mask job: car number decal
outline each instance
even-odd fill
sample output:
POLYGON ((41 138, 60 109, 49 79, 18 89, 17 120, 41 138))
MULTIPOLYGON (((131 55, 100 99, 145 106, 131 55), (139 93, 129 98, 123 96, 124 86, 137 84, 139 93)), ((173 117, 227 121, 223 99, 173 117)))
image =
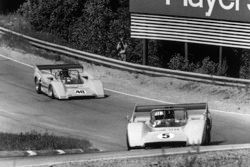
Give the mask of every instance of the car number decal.
POLYGON ((75 90, 76 94, 86 94, 86 91, 84 90, 76 90, 76 92, 75 90))
POLYGON ((170 139, 175 137, 175 135, 171 133, 163 133, 159 135, 158 134, 158 138, 163 139, 170 139))

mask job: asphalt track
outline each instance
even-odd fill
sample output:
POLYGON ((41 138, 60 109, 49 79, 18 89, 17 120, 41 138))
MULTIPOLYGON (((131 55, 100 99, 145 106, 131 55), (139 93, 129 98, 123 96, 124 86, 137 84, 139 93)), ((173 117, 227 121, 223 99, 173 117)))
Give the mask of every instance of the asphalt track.
MULTIPOLYGON (((33 69, 25 65, 0 57, 0 131, 9 132, 19 132, 33 130, 37 130, 43 132, 47 130, 56 134, 72 136, 73 137, 85 138, 91 141, 97 147, 103 150, 114 151, 126 149, 125 137, 126 117, 132 111, 135 104, 146 104, 150 103, 155 104, 156 102, 132 96, 125 95, 120 93, 116 93, 105 90, 107 97, 102 99, 87 99, 65 100, 61 101, 50 98, 44 95, 37 94, 34 89, 33 76, 33 69)), ((250 115, 236 114, 215 111, 211 113, 213 118, 212 139, 211 145, 238 144, 249 143, 250 139, 249 126, 250 128, 250 115)), ((103 84, 108 89, 108 85, 103 84)))
POLYGON ((98 148, 109 150, 125 150, 125 139, 126 115, 130 114, 134 107, 135 103, 145 103, 147 101, 106 91, 107 97, 102 99, 87 99, 65 100, 61 101, 59 100, 51 99, 45 95, 37 94, 34 89, 33 76, 33 69, 31 68, 3 58, 0 58, 0 119, 1 131, 10 132, 20 132, 24 130, 36 130, 44 132, 47 131, 62 135, 68 135, 74 137, 86 138, 93 142, 98 148))

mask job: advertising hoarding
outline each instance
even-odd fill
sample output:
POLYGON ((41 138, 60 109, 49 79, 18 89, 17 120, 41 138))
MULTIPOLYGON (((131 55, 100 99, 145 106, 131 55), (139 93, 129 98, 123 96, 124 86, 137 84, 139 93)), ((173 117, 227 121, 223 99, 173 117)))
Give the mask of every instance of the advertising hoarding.
POLYGON ((190 43, 194 43, 229 47, 250 49, 250 0, 130 0, 131 24, 131 38, 149 39, 175 41, 190 43))

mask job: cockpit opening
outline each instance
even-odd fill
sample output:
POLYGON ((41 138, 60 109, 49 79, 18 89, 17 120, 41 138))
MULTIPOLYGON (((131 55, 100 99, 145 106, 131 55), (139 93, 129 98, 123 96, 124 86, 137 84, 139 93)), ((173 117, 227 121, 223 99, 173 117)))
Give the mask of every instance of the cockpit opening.
POLYGON ((151 123, 153 127, 176 127, 185 125, 187 121, 187 111, 183 109, 155 109, 151 111, 151 118, 150 123, 151 123))

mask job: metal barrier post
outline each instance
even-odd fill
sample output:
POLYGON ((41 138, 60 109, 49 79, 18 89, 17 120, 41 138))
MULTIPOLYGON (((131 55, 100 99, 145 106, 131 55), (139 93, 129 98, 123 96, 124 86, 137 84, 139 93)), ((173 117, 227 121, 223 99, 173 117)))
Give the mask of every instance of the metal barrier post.
POLYGON ((187 67, 189 62, 188 57, 188 44, 189 43, 185 42, 185 66, 187 67))
POLYGON ((223 47, 221 46, 219 46, 219 69, 223 68, 222 67, 222 61, 223 47))
POLYGON ((143 39, 143 63, 142 61, 143 65, 148 65, 148 39, 143 39))

